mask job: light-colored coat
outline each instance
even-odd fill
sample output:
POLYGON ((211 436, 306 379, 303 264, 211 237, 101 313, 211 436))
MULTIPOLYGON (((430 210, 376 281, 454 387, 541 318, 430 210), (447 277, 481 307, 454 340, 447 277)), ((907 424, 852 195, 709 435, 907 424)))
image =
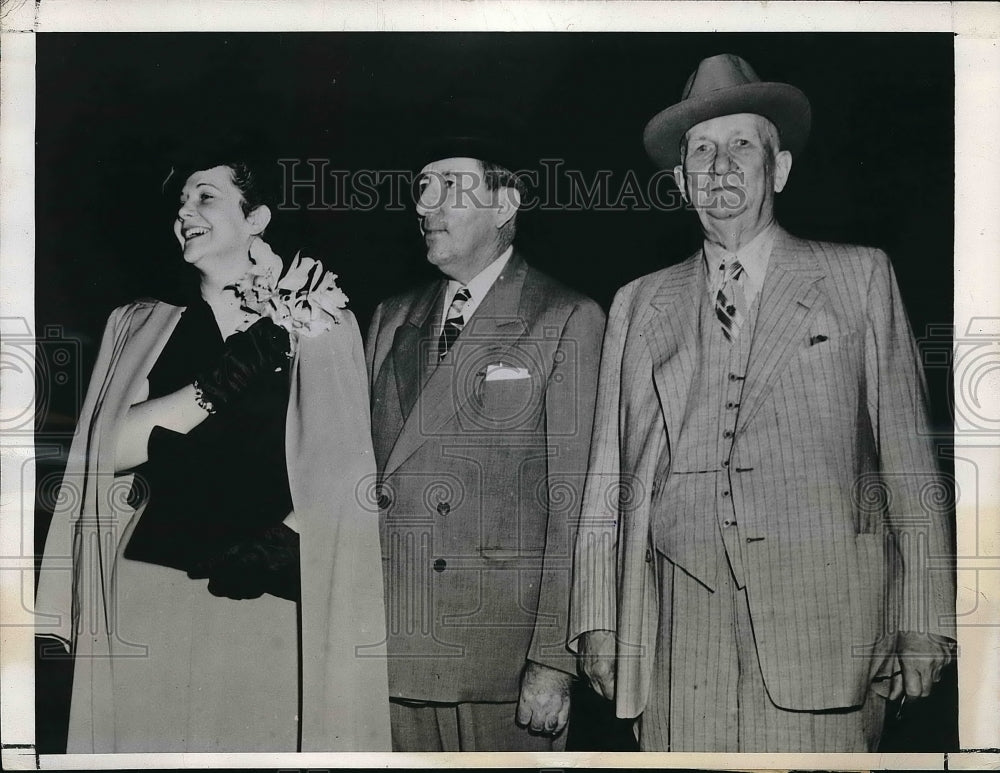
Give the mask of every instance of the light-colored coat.
POLYGON ((373 387, 373 430, 378 467, 388 605, 390 695, 395 697, 449 702, 518 700, 520 672, 528 659, 575 674, 574 658, 565 648, 573 509, 579 505, 590 442, 604 314, 595 303, 528 266, 515 252, 443 361, 436 354, 446 281, 437 281, 380 304, 371 323, 367 351, 373 387), (517 371, 521 378, 496 379, 498 370, 517 371))
MULTIPOLYGON (((374 475, 360 334, 353 316, 346 312, 342 323, 316 338, 302 338, 292 368, 292 385, 287 418, 286 449, 291 494, 301 539, 301 734, 303 750, 361 751, 390 749, 384 641, 384 616, 375 513, 364 509, 356 492, 374 475), (356 648, 366 645, 368 656, 360 659, 356 648)), ((116 631, 116 616, 157 615, 157 609, 128 607, 128 588, 116 588, 117 568, 133 522, 139 515, 125 501, 132 477, 113 474, 118 427, 184 310, 164 303, 142 301, 117 309, 109 320, 71 449, 62 489, 47 538, 36 603, 39 633, 51 633, 71 642, 75 661, 69 744, 71 752, 120 752, 125 741, 116 738, 116 729, 129 722, 116 704, 116 689, 145 690, 150 697, 148 712, 157 713, 157 699, 172 699, 171 685, 121 685, 115 678, 115 660, 137 653, 116 631)), ((187 728, 165 726, 149 751, 173 748, 187 728)), ((268 663, 245 662, 243 678, 251 681, 268 663)), ((216 653, 229 664, 242 657, 236 649, 216 653)), ((200 597, 206 606, 219 602, 202 587, 200 597)), ((294 621, 286 640, 294 661, 294 621)), ((236 751, 231 739, 219 738, 220 749, 236 751)), ((226 685, 199 684, 200 689, 225 691, 226 685)), ((186 653, 168 653, 184 668, 186 653)), ((236 716, 248 708, 234 705, 226 708, 236 716)), ((172 570, 163 570, 179 576, 186 587, 195 583, 172 570)), ((190 621, 170 620, 163 625, 184 626, 190 621)), ((250 729, 264 737, 267 727, 250 729)), ((255 601, 230 602, 245 606, 255 601)))
MULTIPOLYGON (((779 230, 764 283, 736 427, 729 479, 742 538, 748 597, 762 673, 772 700, 783 709, 810 710, 861 705, 875 671, 885 666, 897 630, 923 630, 954 637, 954 581, 946 565, 952 552, 952 522, 936 467, 918 355, 889 261, 881 250, 801 240, 779 230)), ((685 414, 698 356, 697 317, 705 287, 701 251, 682 263, 632 282, 616 294, 605 339, 591 462, 576 549, 569 640, 572 648, 581 633, 599 628, 618 632, 616 703, 619 717, 637 717, 645 708, 660 606, 650 536, 651 513, 676 460, 669 455, 685 414)), ((661 513, 658 522, 668 557, 697 576, 697 557, 686 553, 708 520, 714 527, 714 499, 704 512, 661 513)))

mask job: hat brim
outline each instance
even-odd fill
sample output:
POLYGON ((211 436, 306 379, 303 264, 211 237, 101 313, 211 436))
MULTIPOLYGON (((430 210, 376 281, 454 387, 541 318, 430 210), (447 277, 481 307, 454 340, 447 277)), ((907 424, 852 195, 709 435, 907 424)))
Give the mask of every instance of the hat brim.
POLYGON ((720 89, 701 96, 688 99, 665 109, 653 117, 645 127, 643 140, 646 151, 653 162, 660 168, 672 168, 680 163, 680 143, 685 133, 694 125, 720 116, 743 113, 759 114, 767 118, 778 128, 782 148, 795 155, 801 152, 808 137, 811 121, 811 111, 808 99, 799 89, 788 84, 765 82, 758 82, 720 89))
POLYGON ((513 172, 524 171, 531 168, 530 159, 515 143, 497 137, 462 135, 445 135, 429 138, 421 143, 419 149, 419 163, 414 165, 419 169, 431 162, 448 158, 468 157, 499 165, 513 172))

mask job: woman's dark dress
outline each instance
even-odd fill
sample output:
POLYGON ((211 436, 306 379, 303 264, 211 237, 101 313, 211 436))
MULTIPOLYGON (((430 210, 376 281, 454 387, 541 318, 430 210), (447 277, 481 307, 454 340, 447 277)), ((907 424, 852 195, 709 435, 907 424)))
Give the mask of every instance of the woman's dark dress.
MULTIPOLYGON (((285 425, 289 390, 287 368, 254 383, 240 399, 184 435, 156 427, 149 442, 149 462, 136 469, 132 497, 149 501, 125 551, 125 557, 187 570, 215 556, 240 539, 280 523, 292 509, 285 457, 285 425)), ((149 399, 167 395, 191 383, 199 373, 216 365, 225 346, 209 306, 201 299, 187 308, 149 375, 149 399)))

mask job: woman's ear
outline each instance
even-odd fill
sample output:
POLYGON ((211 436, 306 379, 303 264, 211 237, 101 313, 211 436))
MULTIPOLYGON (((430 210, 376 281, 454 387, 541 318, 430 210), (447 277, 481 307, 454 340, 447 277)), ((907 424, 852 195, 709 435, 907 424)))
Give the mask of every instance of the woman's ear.
POLYGON ((268 206, 260 204, 245 217, 251 229, 252 235, 258 235, 264 232, 271 219, 271 212, 268 206))

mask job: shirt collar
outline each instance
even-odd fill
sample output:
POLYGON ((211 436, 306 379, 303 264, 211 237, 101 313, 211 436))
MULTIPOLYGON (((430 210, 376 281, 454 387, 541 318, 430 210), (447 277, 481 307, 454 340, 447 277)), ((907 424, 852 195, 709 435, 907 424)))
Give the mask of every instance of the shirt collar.
POLYGON ((776 225, 772 223, 762 231, 749 243, 741 248, 738 253, 732 253, 716 243, 705 240, 703 246, 704 261, 708 290, 713 297, 721 285, 724 272, 719 268, 724 264, 728 265, 734 258, 738 258, 744 269, 744 275, 742 281, 748 301, 753 299, 759 292, 763 284, 776 236, 776 225))
POLYGON ((449 279, 445 295, 444 314, 446 315, 453 299, 458 290, 463 286, 467 288, 470 294, 470 298, 463 310, 463 316, 466 322, 481 302, 504 269, 513 253, 513 246, 509 246, 502 254, 487 266, 468 283, 464 285, 456 280, 449 279))

